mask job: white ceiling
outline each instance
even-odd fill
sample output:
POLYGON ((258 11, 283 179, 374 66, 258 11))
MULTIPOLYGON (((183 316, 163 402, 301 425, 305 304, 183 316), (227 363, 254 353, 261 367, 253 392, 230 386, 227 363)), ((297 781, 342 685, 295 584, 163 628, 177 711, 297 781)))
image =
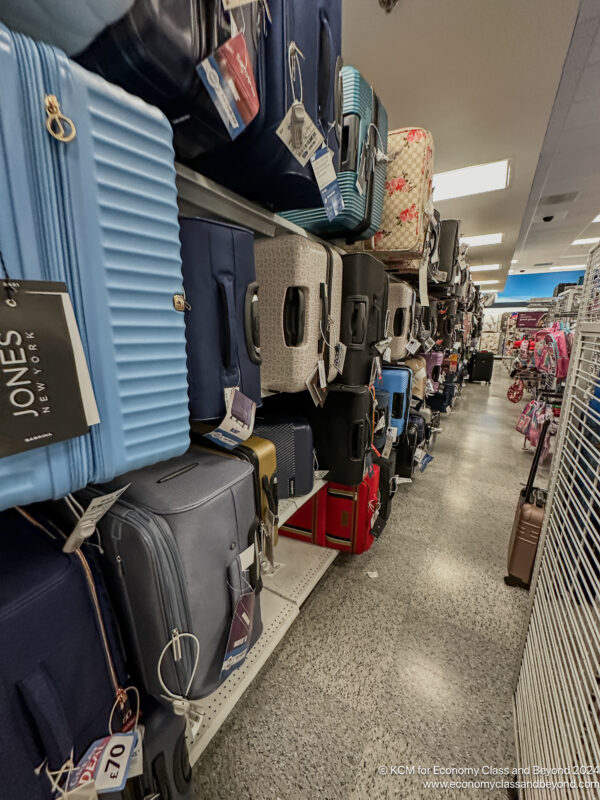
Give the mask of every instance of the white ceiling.
POLYGON ((374 86, 389 113, 390 127, 419 126, 432 130, 435 142, 435 171, 440 172, 508 157, 512 159, 512 177, 509 189, 438 203, 442 217, 463 219, 462 232, 467 235, 503 232, 503 245, 472 248, 469 254, 471 265, 501 263, 501 271, 477 273, 479 279, 499 279, 498 290, 503 286, 513 255, 577 13, 578 0, 422 0, 402 0, 389 15, 382 10, 377 0, 344 0, 343 54, 345 63, 356 66, 374 86))
POLYGON ((584 264, 590 245, 572 247, 570 242, 580 238, 600 237, 600 224, 591 222, 600 212, 600 0, 583 0, 571 42, 524 217, 515 255, 519 262, 511 267, 516 271, 544 271, 549 267, 538 264, 567 265, 584 264), (548 203, 548 198, 563 194, 576 195, 574 199, 565 198, 566 202, 548 203), (543 222, 543 216, 555 216, 551 222, 543 222))

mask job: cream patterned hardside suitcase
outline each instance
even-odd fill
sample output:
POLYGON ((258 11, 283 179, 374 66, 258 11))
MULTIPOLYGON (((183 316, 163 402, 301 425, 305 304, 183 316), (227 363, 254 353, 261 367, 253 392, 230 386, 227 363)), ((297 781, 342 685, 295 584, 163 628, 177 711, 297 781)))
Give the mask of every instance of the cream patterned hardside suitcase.
POLYGON ((389 334, 392 338, 390 345, 392 362, 404 358, 409 354, 406 347, 410 339, 413 326, 416 297, 414 290, 407 282, 390 282, 388 294, 389 324, 389 334))
POLYGON ((420 128, 404 128, 388 133, 388 169, 381 229, 374 235, 373 246, 381 260, 408 260, 422 257, 426 230, 433 212, 432 189, 434 146, 432 133, 420 128))
POLYGON ((316 367, 321 353, 324 359, 327 379, 330 383, 337 374, 333 366, 334 348, 340 336, 342 277, 342 261, 340 255, 330 247, 291 233, 271 239, 257 239, 255 243, 256 276, 259 287, 261 341, 261 383, 263 391, 299 392, 306 389, 306 382, 316 367))

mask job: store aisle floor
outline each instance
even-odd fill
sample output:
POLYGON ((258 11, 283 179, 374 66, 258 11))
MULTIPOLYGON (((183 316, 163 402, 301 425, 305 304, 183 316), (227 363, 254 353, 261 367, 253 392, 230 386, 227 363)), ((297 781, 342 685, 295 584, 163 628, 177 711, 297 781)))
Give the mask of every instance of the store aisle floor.
POLYGON ((520 483, 525 480, 532 459, 514 428, 519 408, 506 400, 507 375, 497 362, 492 386, 467 385, 436 443, 433 462, 412 486, 401 486, 388 527, 368 555, 353 557, 341 554, 305 604, 298 620, 206 751, 195 771, 196 800, 374 800, 378 798, 507 797, 505 790, 426 789, 421 782, 434 777, 433 767, 511 767, 515 762, 511 694, 528 604, 528 592, 504 586, 506 550, 520 483), (432 770, 429 776, 380 775, 378 769, 394 765, 418 765, 432 770))

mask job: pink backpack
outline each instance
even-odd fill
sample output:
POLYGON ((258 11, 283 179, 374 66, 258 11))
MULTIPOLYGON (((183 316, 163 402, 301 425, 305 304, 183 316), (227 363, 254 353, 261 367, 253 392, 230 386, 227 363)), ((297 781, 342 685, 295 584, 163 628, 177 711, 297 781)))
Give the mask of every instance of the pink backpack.
POLYGON ((536 335, 534 353, 535 366, 539 371, 554 376, 558 379, 564 379, 567 375, 569 363, 569 353, 566 336, 559 323, 555 323, 551 328, 541 330, 536 335))
POLYGON ((539 401, 531 400, 526 405, 520 416, 515 429, 522 435, 527 436, 533 421, 534 417, 542 404, 539 401))

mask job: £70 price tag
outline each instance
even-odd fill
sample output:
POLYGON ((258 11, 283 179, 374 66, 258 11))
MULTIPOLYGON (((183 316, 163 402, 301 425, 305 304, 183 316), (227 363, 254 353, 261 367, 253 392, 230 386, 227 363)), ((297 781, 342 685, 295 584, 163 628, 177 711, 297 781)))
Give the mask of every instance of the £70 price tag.
POLYGON ((132 755, 137 743, 138 735, 137 731, 125 733, 119 733, 95 741, 90 747, 72 774, 69 781, 69 790, 87 782, 94 781, 96 790, 98 794, 121 791, 126 782, 132 755))

